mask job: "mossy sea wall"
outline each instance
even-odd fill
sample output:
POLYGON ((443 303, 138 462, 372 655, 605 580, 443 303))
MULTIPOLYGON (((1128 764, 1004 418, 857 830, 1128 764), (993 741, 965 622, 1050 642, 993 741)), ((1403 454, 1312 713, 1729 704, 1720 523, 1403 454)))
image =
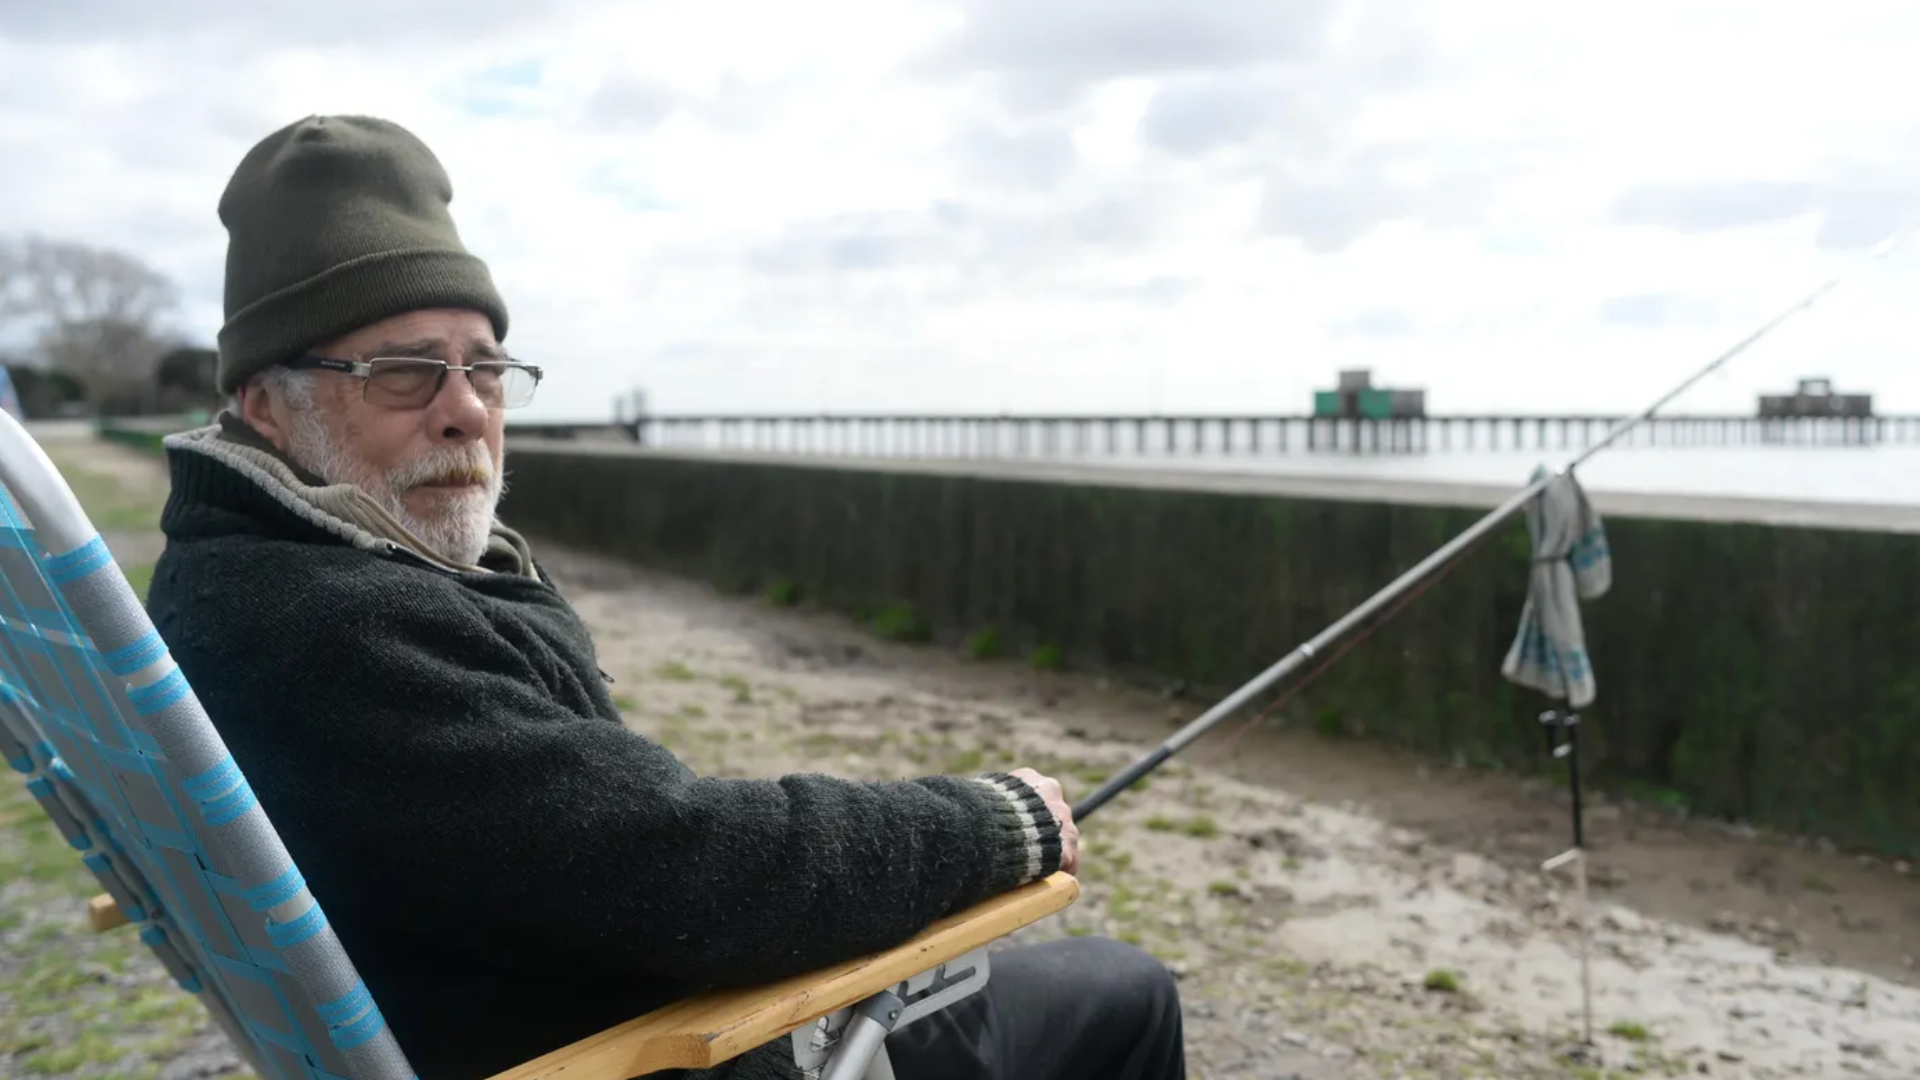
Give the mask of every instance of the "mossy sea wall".
MULTIPOLYGON (((1479 519, 1484 510, 1102 486, 811 465, 539 450, 513 454, 503 518, 531 534, 708 580, 727 589, 786 595, 838 612, 924 624, 938 640, 956 642, 989 628, 1011 652, 1057 647, 1068 660, 1190 685, 1207 696, 1242 684, 1479 519)), ((1600 697, 1583 715, 1583 751, 1595 783, 1714 814, 1910 857, 1920 850, 1920 535, 1614 517, 1606 521, 1616 566, 1614 591, 1584 609, 1600 697)), ((1499 676, 1524 601, 1529 553, 1524 524, 1517 518, 1289 704, 1294 718, 1329 733, 1375 737, 1467 763, 1541 770, 1545 751, 1536 716, 1550 703, 1499 676)))

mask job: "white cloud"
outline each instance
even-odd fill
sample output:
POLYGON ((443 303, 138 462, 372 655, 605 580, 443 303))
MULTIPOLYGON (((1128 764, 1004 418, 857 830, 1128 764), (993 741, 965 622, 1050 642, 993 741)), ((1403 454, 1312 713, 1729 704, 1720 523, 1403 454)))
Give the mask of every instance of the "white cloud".
MULTIPOLYGON (((1278 5, 1250 0, 886 0, 506 3, 165 5, 120 0, 0 1, 0 227, 110 244, 146 258, 182 283, 185 327, 209 342, 218 325, 225 237, 214 210, 231 168, 254 141, 306 113, 375 112, 415 129, 448 165, 462 234, 492 264, 514 314, 509 343, 553 372, 533 416, 601 416, 635 382, 667 410, 1301 410, 1338 367, 1370 364, 1388 382, 1425 386, 1435 409, 1634 409, 1920 208, 1920 108, 1897 74, 1920 39, 1920 10, 1899 2, 1766 8, 1723 0, 1613 5, 1584 15, 1537 3, 1352 0, 1278 5)), ((1910 294, 1920 281, 1920 246, 1859 279, 1682 404, 1742 410, 1756 393, 1816 372, 1877 393, 1886 407, 1920 411, 1910 294)))

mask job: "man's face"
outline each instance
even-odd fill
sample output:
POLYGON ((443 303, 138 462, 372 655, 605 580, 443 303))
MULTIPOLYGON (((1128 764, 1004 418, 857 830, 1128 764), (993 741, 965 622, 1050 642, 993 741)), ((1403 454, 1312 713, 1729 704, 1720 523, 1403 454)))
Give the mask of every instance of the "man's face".
MULTIPOLYGON (((451 560, 472 564, 483 554, 500 493, 505 411, 483 403, 465 373, 449 372, 439 390, 421 405, 400 407, 368 398, 363 379, 342 373, 317 371, 311 408, 250 387, 243 410, 246 419, 296 462, 329 482, 357 484, 432 548, 451 560)), ((393 317, 311 350, 317 356, 358 362, 385 357, 432 357, 458 366, 503 355, 485 315, 465 310, 425 310, 393 317)))

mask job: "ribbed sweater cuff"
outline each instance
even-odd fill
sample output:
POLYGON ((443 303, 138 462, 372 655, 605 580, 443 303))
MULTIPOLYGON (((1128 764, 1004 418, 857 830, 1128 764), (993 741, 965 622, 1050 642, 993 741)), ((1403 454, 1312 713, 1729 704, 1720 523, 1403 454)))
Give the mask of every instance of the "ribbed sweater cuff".
POLYGON ((975 777, 974 781, 987 787, 1000 797, 990 825, 1005 837, 1002 854, 992 871, 995 891, 1003 891, 1052 874, 1059 869, 1061 858, 1060 826, 1040 795, 1027 783, 1010 774, 997 772, 975 777))

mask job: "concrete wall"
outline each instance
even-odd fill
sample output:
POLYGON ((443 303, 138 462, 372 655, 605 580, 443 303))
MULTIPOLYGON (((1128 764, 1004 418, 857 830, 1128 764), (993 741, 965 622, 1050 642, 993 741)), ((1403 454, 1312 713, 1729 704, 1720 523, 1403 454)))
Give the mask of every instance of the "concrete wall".
MULTIPOLYGON (((1481 517, 1481 508, 966 476, 959 468, 923 471, 527 448, 512 452, 505 519, 530 533, 692 575, 741 591, 796 585, 803 601, 858 615, 911 610, 948 643, 991 625, 1017 655, 1040 643, 1059 646, 1070 664, 1099 664, 1218 692, 1241 684, 1481 517)), ((1628 517, 1607 520, 1617 566, 1615 591, 1586 609, 1600 696, 1583 725, 1596 780, 1616 789, 1911 857, 1920 846, 1920 624, 1920 534, 1628 517)), ((1508 685, 1498 674, 1522 605, 1529 548, 1518 519, 1296 699, 1296 717, 1325 731, 1378 737, 1478 764, 1541 768, 1540 697, 1508 685)))

